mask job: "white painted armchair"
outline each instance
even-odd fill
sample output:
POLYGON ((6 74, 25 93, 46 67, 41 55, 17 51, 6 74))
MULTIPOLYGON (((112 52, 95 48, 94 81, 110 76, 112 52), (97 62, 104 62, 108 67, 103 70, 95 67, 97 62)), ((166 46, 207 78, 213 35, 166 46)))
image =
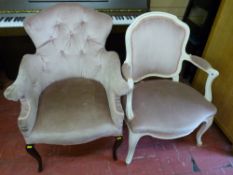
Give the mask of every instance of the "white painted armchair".
POLYGON ((218 71, 212 68, 210 64, 205 60, 199 57, 187 54, 185 49, 189 35, 189 27, 175 16, 167 13, 159 12, 149 12, 138 17, 129 27, 126 34, 126 44, 127 56, 122 68, 123 75, 127 79, 129 86, 135 88, 127 95, 126 102, 126 108, 127 124, 129 131, 129 148, 126 160, 127 165, 131 163, 136 146, 140 138, 146 135, 162 139, 173 139, 185 136, 189 134, 199 126, 201 125, 196 137, 198 146, 202 144, 201 137, 211 125, 217 108, 211 103, 212 97, 211 86, 213 81, 218 75, 218 71), (187 60, 208 74, 207 81, 205 87, 205 95, 203 95, 188 85, 179 82, 179 76, 181 69, 183 60, 187 60), (154 79, 148 77, 158 77, 161 79, 154 79))
POLYGON ((18 120, 18 126, 26 142, 26 149, 38 162, 38 170, 42 172, 42 161, 40 156, 33 145, 38 143, 66 145, 79 144, 89 142, 102 137, 112 136, 116 136, 116 141, 114 145, 113 154, 114 159, 117 159, 116 150, 122 141, 122 127, 124 115, 120 102, 120 96, 126 94, 129 90, 127 82, 122 78, 119 57, 115 52, 105 51, 105 41, 111 30, 112 26, 112 20, 110 16, 81 6, 77 4, 60 4, 45 10, 38 14, 27 18, 24 23, 25 30, 31 38, 36 47, 36 53, 24 56, 21 62, 17 78, 14 83, 5 90, 4 94, 7 99, 21 102, 21 111, 18 120))

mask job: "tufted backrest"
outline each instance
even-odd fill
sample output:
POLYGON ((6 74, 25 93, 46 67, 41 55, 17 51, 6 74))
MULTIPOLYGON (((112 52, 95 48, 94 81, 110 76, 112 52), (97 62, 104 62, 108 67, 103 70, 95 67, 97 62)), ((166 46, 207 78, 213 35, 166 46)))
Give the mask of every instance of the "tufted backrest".
POLYGON ((18 76, 15 83, 17 84, 23 80, 33 85, 33 89, 39 94, 49 85, 53 82, 73 77, 92 79, 98 81, 104 86, 106 90, 115 91, 116 94, 123 94, 127 89, 127 85, 121 76, 119 56, 115 52, 105 50, 105 41, 111 30, 112 26, 112 18, 105 14, 81 6, 77 3, 68 4, 62 3, 42 11, 38 14, 30 17, 25 20, 24 25, 25 29, 33 41, 36 47, 36 53, 32 55, 25 54, 21 62, 18 76))
POLYGON ((147 77, 150 75, 154 75, 158 76, 167 77, 171 76, 178 71, 179 66, 183 53, 185 53, 185 48, 189 34, 189 30, 187 26, 183 23, 176 17, 167 13, 159 12, 149 12, 137 18, 127 31, 126 37, 127 53, 127 59, 129 59, 132 67, 132 76, 134 80, 142 79, 143 77, 147 77))
POLYGON ((83 7, 77 4, 59 4, 47 9, 36 15, 30 17, 25 20, 24 25, 26 31, 31 38, 35 45, 38 50, 46 45, 53 44, 54 48, 53 52, 57 50, 59 51, 62 50, 70 54, 77 53, 81 51, 84 52, 91 49, 91 50, 95 49, 96 50, 103 48, 107 37, 110 32, 112 25, 112 20, 110 16, 98 12, 94 10, 83 7))

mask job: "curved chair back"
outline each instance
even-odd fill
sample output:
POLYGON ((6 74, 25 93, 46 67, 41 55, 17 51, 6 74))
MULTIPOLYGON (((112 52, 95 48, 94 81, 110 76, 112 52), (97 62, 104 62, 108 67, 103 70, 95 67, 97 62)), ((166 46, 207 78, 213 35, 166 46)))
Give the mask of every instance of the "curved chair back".
POLYGON ((159 12, 150 12, 145 14, 138 17, 134 22, 128 29, 126 35, 126 39, 127 57, 126 61, 128 61, 133 68, 132 71, 132 77, 134 81, 138 81, 146 77, 152 76, 167 77, 173 77, 178 75, 181 69, 182 59, 186 56, 185 48, 189 35, 189 29, 187 25, 183 23, 175 16, 167 13, 159 12))

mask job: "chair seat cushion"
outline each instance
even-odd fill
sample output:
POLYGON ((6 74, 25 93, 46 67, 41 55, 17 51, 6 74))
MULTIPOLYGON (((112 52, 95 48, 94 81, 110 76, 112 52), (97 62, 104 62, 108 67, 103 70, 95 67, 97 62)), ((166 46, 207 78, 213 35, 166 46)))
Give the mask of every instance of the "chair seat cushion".
POLYGON ((31 134, 26 142, 33 143, 61 144, 64 145, 85 143, 101 137, 108 136, 120 135, 121 131, 114 126, 111 117, 107 98, 105 90, 101 84, 95 81, 86 79, 74 78, 60 81, 54 83, 45 89, 40 98, 37 120, 31 134))
POLYGON ((127 122, 132 131, 136 133, 161 133, 161 136, 165 137, 171 135, 178 136, 183 136, 188 134, 192 131, 208 118, 213 116, 216 112, 216 107, 211 103, 206 100, 203 95, 191 87, 182 83, 176 82, 169 80, 147 80, 149 81, 144 81, 136 85, 133 94, 133 106, 134 116, 133 120, 127 122))

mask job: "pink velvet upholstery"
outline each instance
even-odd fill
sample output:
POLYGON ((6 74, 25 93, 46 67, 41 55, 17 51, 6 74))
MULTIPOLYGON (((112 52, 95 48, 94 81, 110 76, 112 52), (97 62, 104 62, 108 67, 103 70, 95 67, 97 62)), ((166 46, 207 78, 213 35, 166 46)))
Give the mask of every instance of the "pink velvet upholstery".
POLYGON ((216 107, 212 104, 207 101, 199 92, 185 84, 176 82, 173 82, 169 80, 146 80, 148 81, 143 81, 135 85, 133 96, 133 103, 134 119, 129 122, 129 126, 133 132, 138 133, 158 133, 158 137, 164 138, 163 134, 166 135, 170 135, 170 138, 187 135, 200 125, 207 118, 213 116, 216 112, 216 107))
POLYGON ((198 145, 202 144, 201 137, 212 124, 213 118, 217 111, 216 107, 210 102, 212 98, 211 84, 214 78, 218 76, 218 72, 211 67, 210 64, 199 57, 188 55, 185 50, 185 48, 189 35, 189 30, 188 26, 173 15, 161 12, 150 12, 140 16, 131 24, 126 33, 126 41, 127 57, 122 67, 122 71, 130 86, 134 86, 134 89, 127 95, 126 102, 126 108, 127 124, 129 131, 129 148, 126 160, 127 164, 131 163, 136 146, 140 138, 147 135, 162 139, 172 139, 182 137, 189 134, 201 125, 197 135, 197 141, 198 145), (184 84, 179 82, 179 74, 181 70, 182 62, 185 60, 192 63, 203 70, 208 73, 208 77, 205 88, 206 89, 205 96, 198 92, 190 86, 184 84), (148 77, 154 77, 149 79, 144 79, 148 77), (165 80, 160 78, 170 78, 165 80))
POLYGON ((115 124, 113 119, 111 117, 109 106, 105 90, 101 84, 95 81, 91 80, 76 78, 72 78, 56 82, 46 88, 44 92, 41 94, 39 103, 37 120, 31 134, 27 139, 27 142, 32 143, 47 143, 64 145, 68 143, 71 144, 84 143, 106 136, 118 136, 122 134, 121 130, 123 117, 114 120, 122 120, 115 124))
POLYGON ((112 136, 118 136, 122 134, 122 127, 124 115, 120 102, 120 96, 126 94, 129 90, 127 83, 122 77, 120 69, 120 63, 118 55, 114 52, 106 51, 105 46, 105 41, 111 30, 112 26, 112 20, 110 16, 81 6, 77 4, 60 4, 45 10, 38 14, 27 18, 24 22, 24 26, 26 31, 36 46, 36 53, 24 56, 22 60, 17 78, 13 84, 5 90, 4 94, 8 99, 21 102, 21 112, 18 119, 18 124, 27 144, 42 143, 67 145, 85 143, 101 137, 112 136))
POLYGON ((132 63, 132 76, 134 79, 138 79, 146 74, 155 73, 169 75, 176 72, 178 66, 182 51, 182 46, 185 39, 185 30, 180 26, 173 21, 159 17, 147 18, 143 19, 134 29, 132 33, 131 40, 131 47, 133 56, 132 63), (144 52, 141 51, 143 47, 144 52))

